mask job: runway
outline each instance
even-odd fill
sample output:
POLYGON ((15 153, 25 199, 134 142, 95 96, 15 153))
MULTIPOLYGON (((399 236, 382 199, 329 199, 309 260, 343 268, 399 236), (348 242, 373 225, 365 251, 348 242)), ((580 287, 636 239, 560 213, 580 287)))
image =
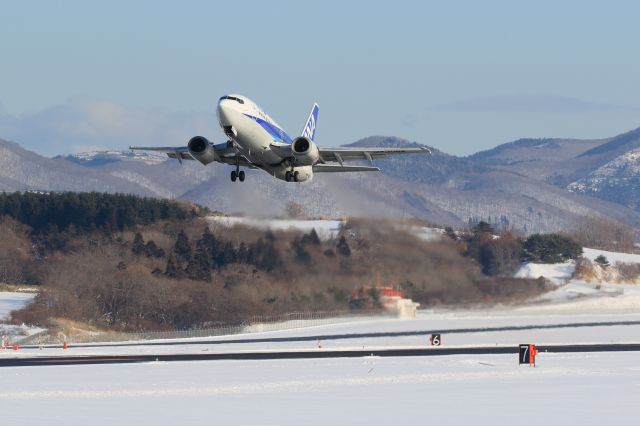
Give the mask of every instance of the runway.
MULTIPOLYGON (((168 354, 159 354, 129 355, 125 356, 111 355, 43 357, 26 357, 0 358, 0 367, 48 366, 59 365, 123 364, 157 362, 243 360, 270 360, 303 359, 347 358, 370 357, 417 357, 462 355, 517 354, 519 349, 515 346, 488 346, 486 347, 459 347, 445 348, 441 347, 425 348, 400 348, 353 350, 322 350, 262 351, 226 353, 168 354)), ((538 347, 539 353, 621 352, 640 351, 640 342, 630 344, 581 344, 559 345, 543 345, 538 347)))
MULTIPOLYGON (((235 344, 293 342, 345 340, 350 339, 391 337, 424 336, 437 333, 444 335, 472 333, 486 333, 510 331, 563 329, 572 328, 603 327, 628 326, 640 325, 640 321, 629 320, 623 321, 584 322, 509 326, 427 329, 420 330, 358 333, 324 334, 318 334, 306 336, 225 338, 215 339, 188 340, 189 345, 212 345, 235 344)), ((118 347, 161 346, 184 345, 186 341, 182 340, 173 341, 164 340, 158 341, 115 342, 101 343, 85 343, 77 345, 85 348, 118 347)), ((41 345, 45 348, 62 348, 61 344, 41 345)), ((22 347, 31 349, 41 347, 38 345, 22 345, 22 347)))

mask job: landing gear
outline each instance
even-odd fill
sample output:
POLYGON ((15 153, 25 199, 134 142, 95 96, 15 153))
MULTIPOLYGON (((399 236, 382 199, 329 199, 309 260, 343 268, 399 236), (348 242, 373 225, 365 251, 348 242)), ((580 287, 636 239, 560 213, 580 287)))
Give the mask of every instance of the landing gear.
POLYGON ((288 182, 295 181, 293 182, 298 182, 299 176, 299 172, 297 171, 292 172, 290 171, 286 171, 285 174, 285 180, 288 182))
POLYGON ((230 175, 231 179, 232 182, 236 182, 236 180, 239 180, 240 182, 244 182, 245 178, 245 174, 244 170, 239 170, 241 171, 232 170, 230 175))

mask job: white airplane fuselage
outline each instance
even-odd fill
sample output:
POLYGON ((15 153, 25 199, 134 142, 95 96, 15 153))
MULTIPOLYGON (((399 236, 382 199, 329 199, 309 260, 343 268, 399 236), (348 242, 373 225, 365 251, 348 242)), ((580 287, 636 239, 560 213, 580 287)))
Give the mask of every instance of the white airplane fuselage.
POLYGON ((163 152, 170 158, 176 158, 181 164, 183 160, 194 160, 206 165, 216 162, 235 167, 230 174, 231 182, 244 182, 246 176, 244 168, 264 170, 275 178, 289 182, 303 182, 311 180, 316 173, 368 172, 381 170, 373 164, 374 159, 383 158, 391 154, 430 153, 427 147, 319 147, 315 142, 315 138, 319 109, 318 104, 314 102, 300 135, 293 138, 285 131, 254 102, 244 96, 230 94, 220 97, 217 107, 218 122, 229 141, 215 144, 203 136, 194 136, 189 139, 186 146, 130 146, 130 150, 141 150, 163 152), (349 165, 345 163, 351 161, 367 161, 369 165, 349 165))
POLYGON ((273 143, 292 144, 292 138, 267 114, 254 102, 243 96, 230 94, 220 98, 217 108, 218 121, 223 131, 234 143, 239 152, 251 162, 278 179, 285 180, 287 171, 296 170, 299 182, 307 181, 313 178, 312 165, 300 166, 292 165, 289 161, 285 161, 270 148, 273 143))

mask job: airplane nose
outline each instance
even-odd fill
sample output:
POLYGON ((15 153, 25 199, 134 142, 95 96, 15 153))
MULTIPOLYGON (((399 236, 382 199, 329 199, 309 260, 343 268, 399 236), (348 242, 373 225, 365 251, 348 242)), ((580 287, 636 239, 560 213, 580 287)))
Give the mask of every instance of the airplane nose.
POLYGON ((220 123, 221 126, 224 126, 229 125, 231 108, 228 104, 228 100, 221 100, 218 104, 217 111, 218 119, 220 123))

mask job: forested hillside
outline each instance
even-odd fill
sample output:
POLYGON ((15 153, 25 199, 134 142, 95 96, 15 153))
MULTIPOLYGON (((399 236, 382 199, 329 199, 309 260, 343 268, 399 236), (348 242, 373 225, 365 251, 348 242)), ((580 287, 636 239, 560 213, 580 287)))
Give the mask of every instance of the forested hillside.
POLYGON ((5 194, 3 208, 13 216, 4 215, 0 221, 2 282, 40 284, 41 292, 31 306, 13 315, 15 321, 47 326, 51 318, 68 318, 100 327, 129 330, 186 328, 239 321, 254 315, 319 310, 376 308, 379 304, 376 293, 368 294, 367 301, 354 303, 351 294, 379 281, 403 289, 409 297, 427 306, 506 302, 530 297, 545 290, 545 281, 513 279, 509 276, 522 257, 519 240, 505 263, 505 247, 491 243, 490 232, 482 227, 463 238, 451 232, 452 238, 426 242, 386 221, 348 221, 334 239, 320 240, 316 232, 262 231, 245 227, 224 227, 197 216, 194 207, 128 196, 95 194, 5 194), (56 209, 47 224, 45 211, 55 205, 56 209))
POLYGON ((203 208, 164 199, 142 198, 134 195, 97 193, 53 192, 28 192, 0 193, 0 215, 6 216, 31 227, 34 232, 40 232, 54 228, 58 231, 63 231, 73 226, 77 231, 103 230, 107 232, 122 231, 137 225, 145 225, 161 220, 183 220, 194 217, 203 208))

